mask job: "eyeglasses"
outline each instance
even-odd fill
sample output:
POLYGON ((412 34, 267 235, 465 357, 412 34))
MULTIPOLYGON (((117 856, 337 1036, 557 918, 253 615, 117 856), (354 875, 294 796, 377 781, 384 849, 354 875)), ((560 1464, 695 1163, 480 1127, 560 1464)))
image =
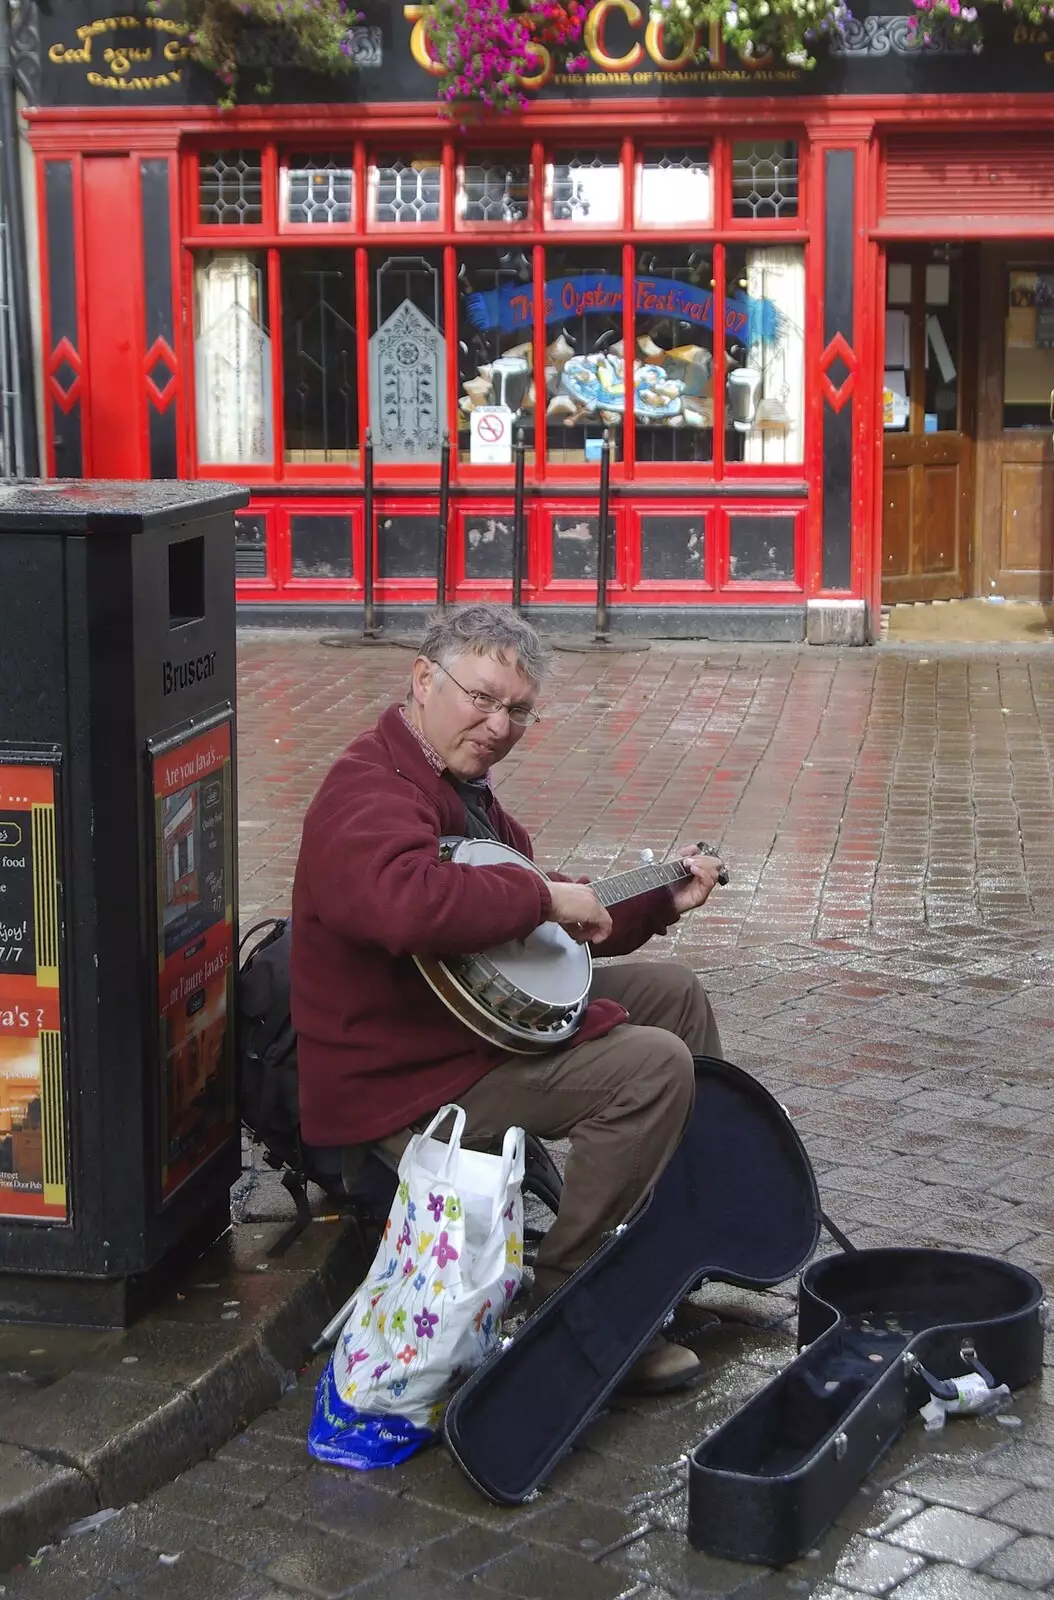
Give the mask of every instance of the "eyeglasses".
POLYGON ((489 716, 499 711, 505 711, 511 724, 516 727, 526 728, 540 721, 540 714, 534 710, 520 703, 509 704, 485 692, 470 690, 460 683, 447 668, 440 663, 433 662, 471 701, 477 710, 489 716))

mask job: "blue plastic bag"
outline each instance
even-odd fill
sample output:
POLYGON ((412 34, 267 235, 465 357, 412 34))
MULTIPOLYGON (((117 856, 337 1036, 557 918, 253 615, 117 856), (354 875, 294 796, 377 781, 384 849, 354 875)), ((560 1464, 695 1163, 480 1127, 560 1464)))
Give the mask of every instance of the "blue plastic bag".
POLYGON ((360 1470, 395 1466, 436 1438, 435 1432, 419 1428, 406 1419, 392 1413, 382 1416, 366 1414, 345 1403, 338 1394, 333 1379, 332 1360, 329 1360, 316 1387, 314 1409, 307 1440, 309 1452, 323 1462, 360 1470))

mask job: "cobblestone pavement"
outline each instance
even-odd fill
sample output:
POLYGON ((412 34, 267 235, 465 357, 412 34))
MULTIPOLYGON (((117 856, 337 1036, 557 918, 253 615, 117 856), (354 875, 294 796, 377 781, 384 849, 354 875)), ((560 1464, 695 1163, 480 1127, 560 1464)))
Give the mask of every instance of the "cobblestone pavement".
MULTIPOLYGON (((1054 1111, 1052 968, 1054 659, 1049 652, 656 646, 646 653, 560 657, 541 721, 500 777, 502 797, 533 831, 543 863, 596 873, 696 837, 719 841, 733 880, 663 948, 700 970, 716 1001, 729 1057, 758 1075, 788 1107, 808 1147, 829 1214, 861 1245, 933 1243, 1000 1253, 1050 1278, 1054 1270, 1054 1111)), ((763 1294, 712 1284, 696 1297, 722 1320, 698 1336, 708 1378, 694 1394, 612 1404, 536 1499, 517 1509, 490 1506, 437 1449, 392 1472, 361 1477, 308 1464, 303 1445, 314 1375, 219 1454, 90 1535, 71 1538, 4 1580, 11 1600, 81 1600, 104 1594, 210 1600, 277 1600, 289 1594, 379 1600, 451 1600, 457 1596, 600 1600, 749 1595, 751 1600, 894 1595, 897 1600, 994 1600, 1054 1588, 1054 1392, 1036 1383, 1000 1418, 952 1420, 940 1435, 911 1423, 816 1550, 778 1573, 696 1554, 685 1539, 685 1453, 793 1355, 793 1284, 763 1294)), ((308 636, 246 634, 241 643, 240 771, 243 919, 287 906, 302 812, 335 752, 402 691, 409 657, 391 649, 326 650, 308 636)))

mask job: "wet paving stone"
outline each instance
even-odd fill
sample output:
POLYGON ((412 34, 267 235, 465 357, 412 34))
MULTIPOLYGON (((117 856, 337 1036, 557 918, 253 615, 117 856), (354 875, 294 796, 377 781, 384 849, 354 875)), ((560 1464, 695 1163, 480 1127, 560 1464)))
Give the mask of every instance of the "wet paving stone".
POLYGON ((930 1507, 907 1522, 892 1530, 887 1536, 891 1543, 944 1562, 952 1562, 963 1567, 975 1567, 1012 1541, 1012 1531, 995 1523, 945 1507, 930 1507))
POLYGON ((896 1600, 1014 1600, 1015 1595, 1020 1600, 1021 1590, 1014 1585, 976 1572, 968 1572, 957 1566, 942 1564, 925 1569, 900 1587, 896 1594, 896 1600))
POLYGON ((385 1551, 346 1540, 335 1534, 308 1527, 302 1527, 298 1538, 290 1548, 269 1560, 262 1572, 283 1588, 314 1596, 319 1600, 338 1600, 366 1579, 401 1568, 406 1562, 397 1549, 385 1551))
POLYGON ((617 1600, 626 1593, 625 1574, 608 1564, 598 1565, 566 1551, 526 1544, 487 1567, 482 1576, 487 1587, 507 1596, 513 1596, 520 1600, 550 1600, 553 1595, 565 1594, 579 1600, 617 1600))
MULTIPOLYGON (((562 657, 538 726, 496 776, 501 797, 532 831, 542 864, 599 873, 689 838, 714 837, 728 860, 733 882, 652 952, 685 961, 706 976, 728 1052, 789 1107, 819 1175, 824 1206, 859 1246, 930 1242, 1006 1255, 1054 1281, 1054 1098, 1049 997, 1054 969, 1054 796, 1048 751, 1054 720, 1054 659, 1047 652, 811 651, 794 648, 657 645, 627 657, 562 657)), ((89 1536, 68 1541, 0 1581, 16 1600, 89 1600, 97 1594, 224 1600, 224 1583, 258 1600, 304 1595, 396 1600, 522 1595, 523 1600, 670 1600, 749 1595, 751 1600, 852 1600, 887 1593, 899 1600, 1008 1600, 1054 1583, 1054 1407, 1037 1384, 1001 1420, 954 1419, 932 1438, 913 1419, 821 1541, 818 1554, 777 1573, 696 1553, 686 1541, 686 1452, 795 1353, 794 1283, 765 1292, 711 1283, 693 1301, 722 1320, 697 1340, 707 1373, 698 1392, 660 1402, 613 1403, 524 1507, 488 1503, 438 1447, 387 1473, 344 1474, 309 1461, 304 1444, 318 1362, 283 1401, 205 1463, 89 1536)), ((288 909, 301 816, 333 757, 403 691, 408 659, 400 652, 320 649, 313 634, 244 633, 239 644, 239 816, 243 922, 288 909)), ((49 1333, 33 1363, 0 1360, 0 1399, 17 1420, 23 1384, 55 1385, 73 1368, 49 1333)), ((289 1202, 250 1150, 234 1202, 245 1217, 287 1216, 289 1202)), ((206 1291, 172 1313, 187 1331, 205 1329, 214 1313, 206 1291)), ((105 1338, 76 1357, 93 1368, 112 1356, 105 1338)), ((180 1382, 193 1366, 190 1344, 173 1352, 180 1382)), ((245 1315, 268 1303, 265 1283, 245 1315)))
POLYGON ((964 1512, 979 1514, 987 1512, 1014 1494, 1017 1486, 1013 1480, 993 1475, 979 1475, 961 1476, 949 1473, 936 1474, 932 1473, 908 1477, 897 1486, 900 1490, 923 1500, 964 1512))
POLYGON ((1044 1588, 1054 1581, 1054 1541, 1040 1537, 1024 1537, 995 1555, 986 1565, 985 1569, 990 1575, 1024 1585, 1030 1588, 1044 1588))
POLYGON ((834 1573, 835 1580, 850 1589, 872 1595, 884 1595, 912 1576, 925 1565, 924 1557, 874 1539, 858 1538, 851 1541, 837 1562, 834 1573))

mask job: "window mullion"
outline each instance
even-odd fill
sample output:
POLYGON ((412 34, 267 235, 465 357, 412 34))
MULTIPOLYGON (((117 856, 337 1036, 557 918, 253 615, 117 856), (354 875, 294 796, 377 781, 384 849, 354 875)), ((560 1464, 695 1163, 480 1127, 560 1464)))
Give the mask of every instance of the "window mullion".
POLYGON ((714 299, 713 382, 712 389, 713 411, 713 463, 715 480, 719 481, 724 477, 725 463, 725 380, 726 373, 725 340, 726 255, 724 244, 714 244, 714 299))
POLYGON ((535 458, 534 475, 537 481, 543 481, 545 474, 549 398, 547 380, 547 361, 548 332, 545 302, 546 254, 541 245, 532 248, 532 303, 533 359, 535 390, 534 446, 535 458))
MULTIPOLYGON (((364 478, 365 464, 365 434, 371 423, 369 393, 369 348, 370 322, 368 253, 365 247, 360 245, 355 252, 356 324, 358 335, 356 342, 356 367, 358 390, 359 436, 359 475, 364 478)), ((362 572, 361 562, 354 570, 362 572)))
MULTIPOLYGON (((444 246, 442 254, 444 314, 444 333, 446 344, 446 356, 444 376, 446 402, 444 435, 451 441, 453 476, 457 476, 458 409, 459 391, 459 340, 456 248, 452 245, 444 246)), ((449 179, 446 186, 449 192, 449 179)))
POLYGON ((262 226, 265 233, 272 236, 277 234, 279 210, 278 203, 278 191, 279 175, 277 151, 274 142, 268 142, 263 145, 261 152, 261 172, 262 226))
MULTIPOLYGON (((624 401, 622 454, 624 475, 628 481, 635 476, 636 445, 636 355, 634 289, 636 272, 635 249, 633 243, 624 243, 622 251, 623 289, 624 401)), ((632 137, 625 137, 621 146, 622 178, 622 219, 624 231, 633 227, 634 209, 633 185, 635 152, 632 137)))
POLYGON ((282 314, 281 251, 275 247, 267 251, 268 318, 271 332, 271 361, 273 418, 272 431, 274 454, 274 471, 276 480, 285 479, 285 439, 283 345, 284 332, 282 314))
POLYGON ((357 236, 364 236, 366 229, 366 205, 367 201, 366 180, 366 153, 365 142, 358 138, 353 145, 354 231, 357 236))
POLYGON ((625 477, 632 480, 635 471, 636 447, 636 326, 634 299, 634 288, 636 271, 635 246, 628 242, 622 248, 624 373, 623 386, 624 403, 622 452, 625 477))

